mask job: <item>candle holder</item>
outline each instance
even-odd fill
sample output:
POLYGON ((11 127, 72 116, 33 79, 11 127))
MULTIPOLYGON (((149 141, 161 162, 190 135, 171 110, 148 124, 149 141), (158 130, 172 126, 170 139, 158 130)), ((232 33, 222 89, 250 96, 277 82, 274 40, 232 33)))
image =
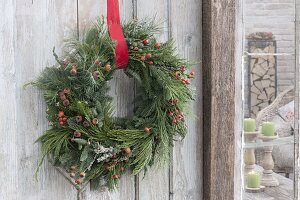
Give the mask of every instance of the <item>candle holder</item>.
MULTIPOLYGON (((250 171, 254 170, 256 161, 255 160, 255 152, 254 148, 250 148, 252 149, 246 149, 244 153, 244 173, 245 175, 249 173, 250 171)), ((258 137, 259 133, 260 132, 244 132, 244 135, 245 143, 254 143, 256 138, 258 137)))
MULTIPOLYGON (((262 167, 264 168, 261 181, 261 185, 269 187, 274 187, 279 185, 279 183, 277 179, 273 176, 274 174, 273 170, 274 166, 274 161, 272 155, 273 146, 268 146, 264 147, 264 154, 262 167)), ((260 136, 260 140, 261 138, 264 142, 268 142, 276 139, 279 137, 276 135, 274 136, 260 136)))

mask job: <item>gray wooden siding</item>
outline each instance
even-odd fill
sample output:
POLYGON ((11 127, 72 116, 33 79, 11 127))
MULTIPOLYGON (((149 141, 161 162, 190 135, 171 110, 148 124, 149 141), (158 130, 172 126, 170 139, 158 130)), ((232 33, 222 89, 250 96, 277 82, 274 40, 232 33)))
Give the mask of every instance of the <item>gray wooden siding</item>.
MULTIPOLYGON (((72 200, 77 198, 77 191, 58 171, 47 162, 43 164, 37 182, 34 176, 34 172, 41 154, 39 145, 33 142, 49 127, 45 115, 46 108, 41 93, 34 88, 23 89, 24 84, 36 78, 45 66, 55 63, 52 53, 53 45, 60 54, 64 38, 77 33, 81 36, 83 32, 98 15, 106 15, 106 0, 45 0, 41 1, 33 0, 2 0, 0 4, 0 111, 0 169, 0 199, 7 200, 72 200)), ((200 64, 196 64, 194 68, 197 73, 197 77, 194 83, 197 92, 196 101, 191 108, 195 116, 188 119, 189 133, 185 140, 176 142, 172 154, 173 159, 169 168, 151 170, 146 177, 139 176, 133 177, 129 175, 122 178, 119 191, 110 194, 104 187, 97 190, 90 190, 89 185, 83 198, 89 200, 167 200, 202 199, 202 108, 201 71, 200 64)), ((201 55, 201 1, 197 0, 184 1, 178 0, 152 0, 148 1, 134 0, 120 0, 120 10, 123 22, 134 17, 140 18, 156 16, 164 31, 159 36, 163 42, 171 36, 175 38, 179 54, 190 60, 200 63, 201 55)), ((134 94, 134 83, 125 76, 122 71, 118 71, 115 77, 111 82, 112 87, 111 94, 115 99, 116 115, 121 116, 131 115, 133 106, 132 101, 134 94)))

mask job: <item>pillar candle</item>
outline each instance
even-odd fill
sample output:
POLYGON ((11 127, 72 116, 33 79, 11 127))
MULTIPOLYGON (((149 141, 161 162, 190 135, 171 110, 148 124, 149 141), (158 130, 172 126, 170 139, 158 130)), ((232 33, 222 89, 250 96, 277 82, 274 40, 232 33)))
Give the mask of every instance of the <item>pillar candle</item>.
POLYGON ((256 126, 255 119, 247 118, 245 119, 244 120, 244 131, 247 132, 255 132, 256 128, 256 126))
POLYGON ((260 174, 258 172, 252 171, 248 173, 246 179, 248 189, 249 188, 260 188, 260 180, 261 182, 260 174))
POLYGON ((265 136, 274 136, 275 134, 275 124, 272 122, 264 122, 262 123, 262 127, 261 131, 262 129, 262 134, 265 136))

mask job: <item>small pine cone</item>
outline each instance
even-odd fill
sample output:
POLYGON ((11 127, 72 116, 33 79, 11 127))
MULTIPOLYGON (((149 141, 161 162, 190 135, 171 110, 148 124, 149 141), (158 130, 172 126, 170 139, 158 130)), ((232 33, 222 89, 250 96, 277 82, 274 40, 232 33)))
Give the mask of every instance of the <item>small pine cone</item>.
POLYGON ((70 169, 72 170, 76 170, 76 166, 71 166, 70 169))
POLYGON ((74 172, 71 172, 70 175, 70 177, 74 178, 76 176, 74 172))

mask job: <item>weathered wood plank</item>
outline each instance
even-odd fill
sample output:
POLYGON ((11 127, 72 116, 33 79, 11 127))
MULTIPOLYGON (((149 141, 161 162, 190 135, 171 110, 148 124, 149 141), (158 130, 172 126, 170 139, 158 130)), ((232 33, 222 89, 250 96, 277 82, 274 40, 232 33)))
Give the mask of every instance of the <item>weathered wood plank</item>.
MULTIPOLYGON (((142 172, 139 176, 139 193, 138 195, 140 200, 165 200, 169 199, 169 170, 168 166, 164 166, 164 168, 160 167, 160 168, 153 166, 147 173, 145 177, 144 177, 142 172)), ((154 0, 150 1, 137 1, 137 19, 149 18, 150 21, 154 16, 156 21, 162 29, 162 33, 156 36, 160 41, 165 42, 168 38, 170 26, 169 28, 168 23, 168 13, 169 5, 168 1, 162 0, 154 0)))
POLYGON ((6 1, 0 4, 0 10, 2 11, 0 14, 0 56, 0 110, 4 113, 10 113, 6 114, 0 115, 1 124, 0 129, 1 133, 0 142, 1 142, 0 149, 0 168, 1 172, 0 193, 0 197, 7 199, 17 199, 19 195, 17 186, 18 182, 16 175, 18 172, 18 167, 16 143, 18 139, 16 117, 17 117, 16 98, 15 68, 14 61, 14 52, 15 54, 14 43, 15 38, 14 29, 14 21, 15 1, 6 1))
MULTIPOLYGON (((115 115, 121 117, 129 116, 132 115, 133 108, 134 86, 133 81, 128 78, 123 72, 123 70, 118 70, 115 75, 111 82, 111 89, 110 94, 114 99, 113 103, 115 107, 115 115)), ((87 28, 88 28, 95 19, 102 16, 106 17, 107 7, 106 0, 97 1, 87 0, 79 0, 78 2, 79 10, 78 8, 79 32, 81 33, 87 28)), ((107 200, 130 200, 135 198, 134 177, 128 175, 121 178, 119 191, 114 192, 112 193, 106 190, 108 188, 102 188, 98 190, 89 190, 87 195, 88 199, 107 200)), ((120 3, 120 10, 121 20, 124 21, 132 18, 133 14, 133 9, 132 2, 123 0, 120 3)))
POLYGON ((206 54, 203 54, 203 106, 204 110, 203 117, 204 129, 205 137, 203 137, 206 147, 204 151, 204 189, 204 199, 211 200, 234 199, 234 186, 235 142, 235 134, 240 134, 235 131, 236 126, 235 111, 235 104, 236 106, 235 95, 236 51, 236 16, 237 0, 205 0, 203 3, 203 32, 203 50, 206 54))
MULTIPOLYGON (((47 162, 42 166, 39 177, 39 183, 34 179, 34 172, 41 154, 38 145, 34 145, 34 141, 48 128, 45 112, 46 108, 41 94, 35 88, 29 88, 24 91, 23 85, 36 78, 44 67, 55 62, 51 52, 54 45, 60 51, 62 42, 65 36, 69 35, 76 26, 77 11, 76 2, 71 0, 61 1, 51 1, 53 0, 39 1, 25 0, 16 2, 14 15, 15 21, 12 25, 14 29, 14 70, 13 75, 15 83, 15 88, 10 91, 16 96, 14 101, 3 103, 6 105, 11 103, 15 104, 16 112, 16 116, 11 120, 16 126, 14 131, 17 138, 14 144, 17 154, 11 158, 16 161, 17 170, 11 169, 15 173, 13 177, 18 180, 16 184, 11 186, 17 188, 17 199, 31 199, 35 200, 44 199, 72 199, 76 198, 76 190, 47 162)), ((15 199, 11 195, 4 198, 7 199, 15 199)))
POLYGON ((202 118, 202 84, 201 75, 202 71, 199 63, 201 59, 201 35, 202 29, 201 20, 202 16, 201 7, 201 1, 196 0, 186 1, 175 0, 170 2, 171 4, 170 12, 171 26, 172 27, 171 32, 177 46, 180 54, 192 62, 198 62, 192 69, 196 72, 197 78, 193 82, 196 92, 195 101, 191 107, 191 112, 198 117, 192 117, 187 120, 188 129, 188 133, 184 141, 179 141, 175 143, 173 154, 174 161, 173 162, 173 174, 172 172, 173 187, 171 191, 174 195, 170 198, 175 200, 190 199, 202 199, 202 118))

